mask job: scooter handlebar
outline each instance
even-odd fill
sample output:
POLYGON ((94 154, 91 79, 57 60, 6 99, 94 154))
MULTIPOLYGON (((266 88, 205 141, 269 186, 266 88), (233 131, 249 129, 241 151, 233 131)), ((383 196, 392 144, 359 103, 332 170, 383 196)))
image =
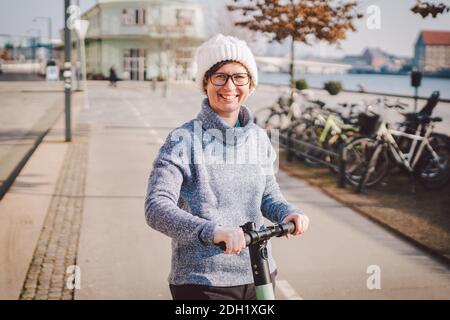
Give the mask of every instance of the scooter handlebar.
MULTIPOLYGON (((291 221, 292 222, 276 224, 272 226, 267 227, 261 230, 249 231, 244 231, 244 235, 246 243, 246 247, 250 246, 250 245, 258 243, 262 241, 268 240, 273 237, 280 237, 288 234, 292 234, 295 229, 295 223, 291 221)), ((221 242, 215 245, 219 246, 222 250, 226 251, 226 246, 225 242, 221 242)))

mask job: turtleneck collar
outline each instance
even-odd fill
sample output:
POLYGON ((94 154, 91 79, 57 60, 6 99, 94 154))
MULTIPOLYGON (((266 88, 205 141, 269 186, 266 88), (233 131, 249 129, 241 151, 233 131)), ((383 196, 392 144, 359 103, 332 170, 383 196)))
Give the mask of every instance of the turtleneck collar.
POLYGON ((233 145, 237 146, 244 142, 245 138, 250 130, 255 126, 253 122, 253 117, 250 111, 246 106, 242 105, 239 112, 238 118, 240 122, 240 127, 231 127, 210 107, 208 98, 205 98, 202 103, 201 111, 198 113, 197 120, 201 121, 202 127, 206 130, 215 129, 219 130, 222 134, 223 139, 221 140, 228 145, 233 145), (229 137, 234 137, 234 139, 227 139, 227 133, 229 137))

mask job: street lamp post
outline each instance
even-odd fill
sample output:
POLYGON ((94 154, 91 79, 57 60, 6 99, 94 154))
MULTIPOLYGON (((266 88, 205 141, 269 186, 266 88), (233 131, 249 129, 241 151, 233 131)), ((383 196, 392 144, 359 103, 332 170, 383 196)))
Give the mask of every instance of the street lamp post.
POLYGON ((71 142, 71 89, 72 85, 71 78, 72 78, 71 71, 71 34, 70 30, 68 26, 69 12, 70 0, 64 0, 64 46, 65 44, 64 53, 64 77, 65 99, 65 142, 71 142))
POLYGON ((36 22, 38 20, 46 20, 48 24, 48 32, 49 50, 49 60, 51 60, 53 56, 52 53, 52 21, 51 17, 35 17, 32 22, 36 22))
MULTIPOLYGON (((81 76, 80 77, 82 71, 81 70, 82 67, 81 66, 82 61, 81 60, 81 41, 79 35, 77 38, 77 56, 76 69, 76 85, 77 83, 76 91, 80 91, 81 90, 80 86, 81 76)), ((75 0, 75 4, 79 9, 80 7, 80 0, 75 0)))
POLYGON ((87 81, 86 64, 86 59, 85 38, 89 25, 89 21, 87 20, 83 20, 79 19, 75 22, 74 27, 76 32, 78 36, 79 41, 81 45, 80 52, 81 50, 81 64, 82 72, 83 84, 85 99, 85 109, 89 108, 88 95, 87 81))

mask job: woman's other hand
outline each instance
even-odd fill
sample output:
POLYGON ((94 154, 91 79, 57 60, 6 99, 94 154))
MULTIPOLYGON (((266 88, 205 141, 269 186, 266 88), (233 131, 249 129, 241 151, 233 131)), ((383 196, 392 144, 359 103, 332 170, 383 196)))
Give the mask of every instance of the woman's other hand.
MULTIPOLYGON (((295 225, 295 229, 292 235, 296 236, 302 234, 307 231, 307 230, 309 226, 309 219, 306 215, 298 213, 293 213, 295 214, 291 214, 284 218, 283 222, 281 223, 285 223, 293 221, 295 225)), ((289 239, 289 234, 285 236, 289 239)))

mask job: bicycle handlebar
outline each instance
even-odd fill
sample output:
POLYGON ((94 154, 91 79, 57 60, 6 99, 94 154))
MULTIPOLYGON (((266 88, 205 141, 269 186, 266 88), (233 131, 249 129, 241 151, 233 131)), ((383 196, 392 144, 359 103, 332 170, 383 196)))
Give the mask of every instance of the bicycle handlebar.
MULTIPOLYGON (((244 231, 244 235, 246 243, 246 247, 274 237, 280 237, 289 234, 293 233, 295 229, 295 223, 291 221, 292 222, 276 224, 272 226, 269 226, 261 230, 255 231, 244 231)), ((226 250, 226 246, 225 242, 221 242, 215 245, 219 246, 222 250, 226 250)))
POLYGON ((405 108, 409 107, 409 105, 403 102, 400 101, 390 102, 385 97, 383 101, 382 101, 387 108, 392 108, 404 110, 405 108))

